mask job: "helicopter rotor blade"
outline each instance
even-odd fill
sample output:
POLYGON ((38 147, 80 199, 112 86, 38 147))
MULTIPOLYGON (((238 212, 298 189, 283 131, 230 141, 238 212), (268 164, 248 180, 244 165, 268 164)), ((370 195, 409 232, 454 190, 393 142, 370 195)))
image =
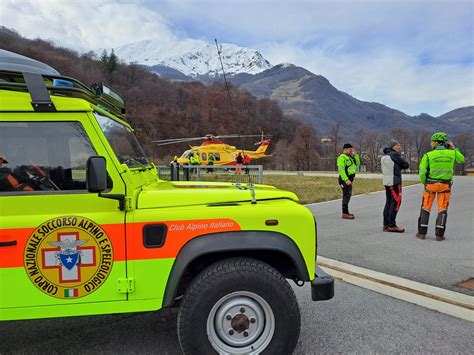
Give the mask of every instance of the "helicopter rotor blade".
MULTIPOLYGON (((157 140, 151 141, 153 143, 158 143, 158 145, 165 145, 183 143, 195 141, 199 140, 203 140, 227 138, 237 138, 258 137, 262 137, 262 135, 248 135, 233 134, 229 135, 218 135, 216 136, 212 135, 208 135, 201 137, 189 137, 177 138, 157 140)), ((271 137, 271 135, 263 135, 266 137, 271 137)))
POLYGON ((151 141, 154 143, 166 143, 168 144, 185 142, 199 140, 205 139, 205 137, 197 137, 193 138, 179 138, 173 139, 157 140, 151 141))
POLYGON ((190 143, 196 140, 184 140, 182 141, 175 141, 169 142, 157 143, 156 145, 160 146, 165 145, 175 144, 186 143, 190 143))
MULTIPOLYGON (((243 135, 235 134, 233 135, 223 135, 215 136, 215 138, 238 138, 255 137, 261 137, 261 135, 243 135)), ((264 135, 267 136, 269 135, 264 135)))

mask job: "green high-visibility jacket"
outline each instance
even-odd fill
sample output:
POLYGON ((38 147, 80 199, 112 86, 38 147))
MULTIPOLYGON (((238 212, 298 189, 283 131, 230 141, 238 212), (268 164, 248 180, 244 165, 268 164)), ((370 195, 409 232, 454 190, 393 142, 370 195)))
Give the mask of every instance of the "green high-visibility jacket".
POLYGON ((194 154, 189 160, 190 164, 195 165, 196 165, 200 164, 200 160, 198 155, 196 154, 194 154))
POLYGON ((344 182, 355 176, 358 166, 360 166, 360 158, 358 154, 355 154, 354 157, 347 155, 343 153, 338 157, 337 161, 338 171, 340 177, 344 182))
POLYGON ((419 173, 420 179, 423 184, 427 182, 434 182, 442 180, 447 181, 452 179, 454 172, 454 163, 464 163, 464 156, 457 148, 453 149, 448 149, 443 146, 437 146, 435 149, 424 154, 419 166, 419 173))

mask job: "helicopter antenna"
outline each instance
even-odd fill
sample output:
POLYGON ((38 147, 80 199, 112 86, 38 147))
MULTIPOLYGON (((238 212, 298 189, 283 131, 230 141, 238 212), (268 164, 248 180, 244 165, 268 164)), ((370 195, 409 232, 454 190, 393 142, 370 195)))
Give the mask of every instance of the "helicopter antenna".
POLYGON ((226 75, 223 64, 221 56, 221 54, 217 40, 216 38, 215 41, 218 55, 221 65, 221 67, 223 72, 224 80, 230 103, 231 109, 233 112, 233 108, 232 101, 230 91, 226 77, 226 75))

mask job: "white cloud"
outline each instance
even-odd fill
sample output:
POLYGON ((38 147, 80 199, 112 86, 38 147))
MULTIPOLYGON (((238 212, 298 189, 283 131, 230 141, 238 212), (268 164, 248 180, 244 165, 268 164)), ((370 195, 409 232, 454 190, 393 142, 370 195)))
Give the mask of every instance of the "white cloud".
POLYGON ((60 45, 78 50, 90 50, 103 47, 113 47, 146 39, 160 39, 164 41, 172 41, 176 38, 169 29, 169 25, 161 15, 138 4, 127 2, 120 2, 109 0, 96 1, 92 0, 79 0, 75 1, 63 0, 0 0, 2 9, 0 13, 0 23, 7 28, 12 28, 28 38, 39 38, 52 40, 60 45))
POLYGON ((431 55, 448 55, 456 58, 464 52, 469 52, 468 45, 472 46, 472 23, 474 2, 470 0, 337 0, 272 0, 237 0, 217 1, 163 0, 161 1, 149 1, 149 7, 164 14, 180 27, 187 30, 187 36, 202 36, 208 39, 219 38, 225 42, 239 41, 239 45, 252 45, 265 42, 290 42, 308 47, 316 46, 335 40, 340 44, 339 50, 354 51, 395 43, 400 49, 414 51, 418 53, 427 52, 431 55))
POLYGON ((378 102, 412 115, 424 112, 434 115, 438 115, 459 107, 474 105, 474 70, 472 65, 452 64, 436 64, 422 65, 414 58, 392 50, 373 50, 369 52, 352 54, 344 53, 328 54, 325 50, 320 48, 309 50, 298 48, 291 44, 272 44, 263 48, 262 53, 274 64, 285 62, 296 63, 314 73, 325 76, 339 90, 344 91, 361 100, 378 102))

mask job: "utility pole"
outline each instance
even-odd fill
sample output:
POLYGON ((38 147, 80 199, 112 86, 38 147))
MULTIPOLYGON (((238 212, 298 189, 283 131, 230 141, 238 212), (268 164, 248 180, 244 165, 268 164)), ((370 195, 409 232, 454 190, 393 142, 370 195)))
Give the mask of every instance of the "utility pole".
POLYGON ((224 79, 225 84, 228 95, 229 100, 231 109, 233 112, 233 108, 232 101, 230 91, 226 77, 226 75, 223 64, 221 56, 221 54, 217 40, 216 38, 215 41, 215 42, 219 59, 220 61, 223 73, 224 79))

